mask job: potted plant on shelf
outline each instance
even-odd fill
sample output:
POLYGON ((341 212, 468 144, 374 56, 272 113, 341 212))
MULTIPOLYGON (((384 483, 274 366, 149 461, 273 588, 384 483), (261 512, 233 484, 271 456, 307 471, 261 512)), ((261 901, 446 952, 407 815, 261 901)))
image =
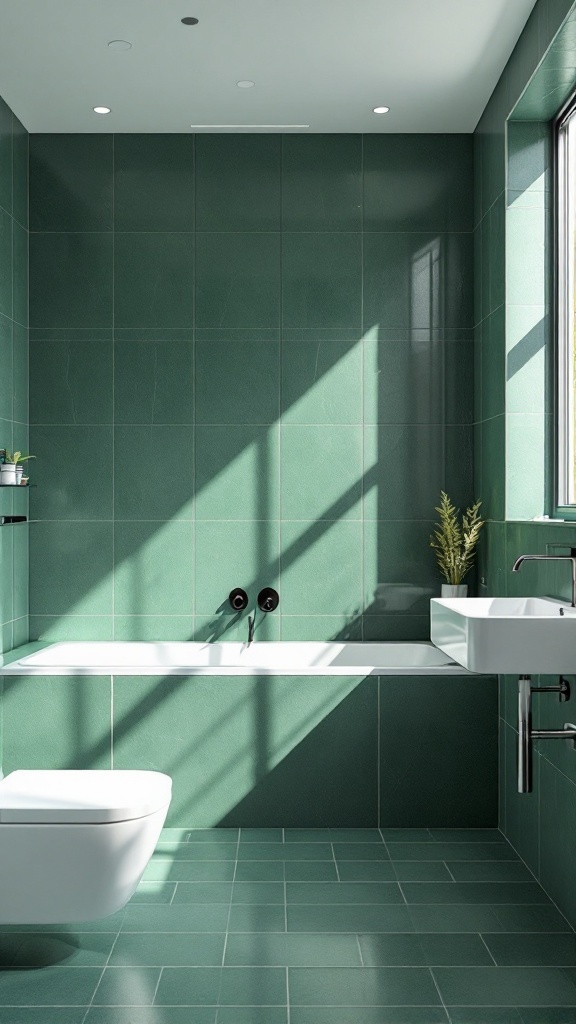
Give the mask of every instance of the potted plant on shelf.
POLYGON ((481 501, 477 501, 465 511, 460 520, 460 512, 451 502, 447 494, 442 491, 440 505, 434 510, 439 514, 440 520, 430 540, 430 546, 435 550, 439 568, 446 582, 442 584, 441 597, 467 597, 468 586, 462 582, 473 565, 480 533, 483 523, 479 515, 481 501))
POLYGON ((0 485, 9 486, 15 486, 21 483, 23 475, 23 463, 36 457, 32 455, 25 455, 20 452, 11 453, 7 450, 4 455, 4 461, 0 466, 0 485))

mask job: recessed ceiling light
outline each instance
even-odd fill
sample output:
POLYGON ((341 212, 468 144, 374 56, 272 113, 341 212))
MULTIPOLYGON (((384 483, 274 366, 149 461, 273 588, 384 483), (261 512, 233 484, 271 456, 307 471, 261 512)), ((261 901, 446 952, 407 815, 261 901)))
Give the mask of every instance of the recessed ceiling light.
POLYGON ((191 17, 186 17, 181 19, 181 22, 185 25, 196 25, 199 23, 197 18, 191 17))
POLYGON ((96 114, 107 114, 111 112, 111 108, 110 108, 106 106, 95 106, 93 109, 96 114))
POLYGON ((255 86, 254 81, 248 80, 241 80, 236 83, 237 87, 243 89, 249 89, 255 86))
POLYGON ((108 45, 109 48, 116 51, 124 51, 128 50, 132 48, 132 43, 126 40, 116 39, 109 42, 108 45))
POLYGON ((390 108, 386 106, 378 106, 372 109, 375 114, 384 114, 389 112, 390 108))

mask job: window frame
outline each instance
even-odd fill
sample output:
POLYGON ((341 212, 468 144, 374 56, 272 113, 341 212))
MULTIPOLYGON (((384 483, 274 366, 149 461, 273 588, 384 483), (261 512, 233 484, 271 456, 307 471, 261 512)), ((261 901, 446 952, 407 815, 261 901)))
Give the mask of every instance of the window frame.
MULTIPOLYGON (((576 93, 574 93, 560 111, 554 122, 553 141, 553 244, 554 260, 552 316, 554 342, 552 363, 553 373, 554 427, 553 464, 553 518, 576 521, 576 479, 574 483, 574 501, 569 503, 571 466, 574 467, 576 452, 576 403, 574 399, 574 388, 569 386, 575 375, 574 366, 570 367, 568 336, 569 303, 567 297, 570 291, 573 297, 574 321, 572 332, 572 344, 576 350, 574 327, 576 323, 576 301, 575 284, 576 258, 569 259, 569 238, 568 223, 573 222, 576 238, 576 177, 572 197, 569 192, 566 172, 567 154, 567 137, 564 129, 567 122, 576 116, 576 93)), ((573 157, 576 168, 576 140, 573 157)))

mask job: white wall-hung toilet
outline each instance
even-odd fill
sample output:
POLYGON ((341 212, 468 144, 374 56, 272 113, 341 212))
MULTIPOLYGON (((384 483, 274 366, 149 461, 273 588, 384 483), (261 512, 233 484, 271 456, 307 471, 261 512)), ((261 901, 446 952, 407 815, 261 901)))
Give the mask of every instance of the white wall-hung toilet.
POLYGON ((159 772, 118 770, 54 771, 19 770, 0 780, 0 924, 72 923, 105 917, 121 909, 133 894, 158 841, 171 800, 171 778, 159 772))

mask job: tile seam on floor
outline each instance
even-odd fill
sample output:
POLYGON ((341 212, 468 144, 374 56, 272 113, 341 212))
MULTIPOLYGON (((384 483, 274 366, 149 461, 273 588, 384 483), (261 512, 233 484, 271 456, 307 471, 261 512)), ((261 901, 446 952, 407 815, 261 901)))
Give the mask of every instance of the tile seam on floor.
MULTIPOLYGON (((499 966, 496 961, 493 955, 484 938, 482 933, 478 933, 479 937, 486 949, 493 962, 494 966, 499 966)), ((489 932, 485 934, 490 934, 489 932)), ((501 934, 506 934, 505 932, 501 934)))
MULTIPOLYGON (((238 856, 241 839, 242 829, 240 828, 238 832, 236 847, 236 858, 234 862, 234 866, 230 894, 230 899, 226 925, 221 963, 221 971, 224 967, 225 963, 229 930, 233 904, 234 890, 234 885, 238 862, 238 856)), ((222 975, 221 977, 218 992, 218 1005, 220 1002, 221 989, 222 981, 222 975)))
POLYGON ((337 878, 337 882, 341 882, 340 874, 334 848, 334 843, 331 843, 332 856, 335 868, 337 878))
POLYGON ((437 981, 433 971, 430 966, 428 969, 433 982, 435 987, 442 1006, 444 1010, 449 1024, 451 1024, 452 1020, 451 1016, 445 1003, 437 981))

